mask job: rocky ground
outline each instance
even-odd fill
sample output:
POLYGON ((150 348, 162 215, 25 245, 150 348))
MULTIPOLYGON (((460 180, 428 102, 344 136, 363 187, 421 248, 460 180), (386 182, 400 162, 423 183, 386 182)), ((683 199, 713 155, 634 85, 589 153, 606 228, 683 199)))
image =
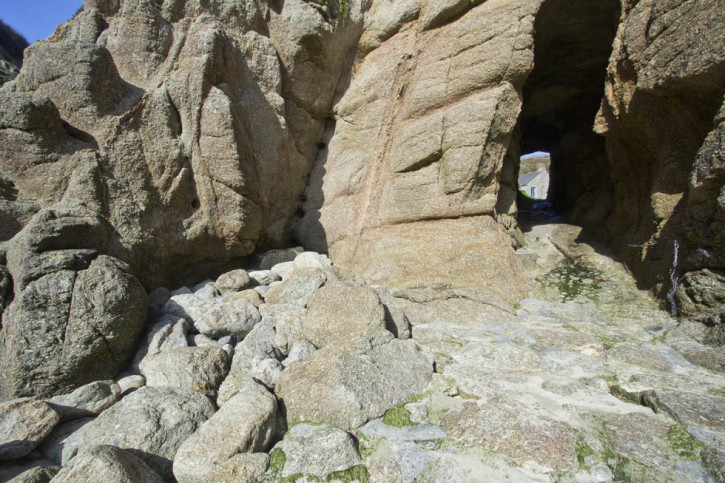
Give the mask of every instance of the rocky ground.
POLYGON ((294 249, 270 252, 259 258, 257 270, 236 270, 191 288, 158 289, 149 295, 149 329, 129 369, 115 381, 100 381, 48 400, 20 399, 0 404, 0 480, 25 481, 265 481, 722 481, 725 477, 725 379, 720 351, 696 343, 697 324, 671 318, 648 292, 641 291, 620 264, 581 240, 580 229, 534 213, 524 226, 527 245, 518 251, 536 284, 528 297, 511 308, 494 307, 467 318, 463 309, 449 319, 426 320, 420 308, 406 316, 390 291, 368 286, 354 273, 332 266, 326 256, 294 249))

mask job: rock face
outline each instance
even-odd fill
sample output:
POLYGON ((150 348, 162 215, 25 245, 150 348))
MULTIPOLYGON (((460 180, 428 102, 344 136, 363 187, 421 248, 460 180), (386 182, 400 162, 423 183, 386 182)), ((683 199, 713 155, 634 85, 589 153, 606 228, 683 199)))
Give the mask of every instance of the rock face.
MULTIPOLYGON (((725 19, 722 2, 699 4, 687 1, 659 1, 637 2, 625 1, 607 73, 604 99, 596 121, 596 131, 606 136, 606 146, 610 162, 616 202, 609 228, 611 236, 625 243, 645 246, 618 249, 640 277, 665 292, 671 288, 670 271, 676 265, 676 276, 703 269, 722 269, 725 263, 723 237, 723 147, 725 76, 725 55, 721 47, 725 42, 725 35, 720 27, 725 19)), ((682 288, 691 299, 694 291, 700 292, 696 297, 712 298, 718 284, 693 284, 694 275, 680 278, 682 288)), ((680 309, 690 315, 691 304, 682 301, 680 309)), ((714 274, 700 274, 700 279, 714 274)))
MULTIPOLYGON (((139 282, 119 260, 103 255, 91 260, 88 254, 64 250, 45 252, 38 255, 19 250, 22 257, 19 267, 11 265, 17 289, 23 287, 3 315, 1 375, 0 395, 6 396, 51 395, 58 392, 64 392, 86 383, 115 376, 129 361, 143 332, 146 315, 146 294, 139 282)), ((74 229, 73 225, 63 223, 67 218, 58 221, 51 229, 57 232, 74 229)), ((30 231, 27 237, 32 241, 36 232, 30 231)), ((18 254, 11 250, 9 257, 18 254)))
POLYGON ((473 287, 487 290, 506 300, 516 298, 516 287, 524 287, 512 256, 511 243, 500 224, 493 223, 502 189, 499 181, 505 156, 521 106, 521 86, 532 66, 533 19, 540 2, 528 0, 506 1, 495 0, 471 7, 479 2, 447 2, 445 7, 423 2, 405 2, 405 7, 395 8, 376 1, 365 16, 366 27, 349 87, 334 108, 335 122, 328 130, 329 145, 319 156, 306 191, 305 213, 298 230, 305 247, 328 252, 337 263, 350 266, 369 280, 401 289, 422 286, 473 287), (479 230, 498 240, 492 245, 478 242, 479 230), (459 257, 447 251, 463 245, 470 257, 459 257), (470 260, 486 258, 487 264, 470 265, 470 260), (485 272, 492 283, 488 286, 479 276, 485 272), (437 218, 440 222, 420 222, 437 218), (459 272, 470 275, 460 279, 459 272))

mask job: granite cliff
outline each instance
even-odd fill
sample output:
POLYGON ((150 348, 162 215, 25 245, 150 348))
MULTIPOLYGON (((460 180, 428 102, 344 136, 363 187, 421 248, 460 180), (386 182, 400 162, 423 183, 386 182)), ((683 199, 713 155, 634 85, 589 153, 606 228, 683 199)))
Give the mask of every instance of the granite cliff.
MULTIPOLYGON (((481 322, 516 315, 512 308, 547 279, 521 252, 535 230, 520 224, 517 183, 520 154, 540 150, 551 152, 551 202, 582 229, 577 239, 595 242, 625 263, 640 287, 656 294, 662 307, 683 322, 672 344, 691 362, 721 372, 725 317, 725 1, 682 0, 368 0, 86 0, 78 14, 48 39, 25 49, 22 70, 0 88, 0 398, 48 398, 132 370, 153 382, 136 403, 168 408, 191 404, 193 414, 173 449, 153 449, 164 461, 144 460, 165 479, 177 448, 193 463, 173 463, 173 474, 195 482, 208 478, 213 465, 184 441, 191 435, 211 445, 218 429, 196 430, 217 408, 206 399, 151 390, 177 378, 163 371, 200 359, 210 380, 178 379, 220 404, 255 408, 255 424, 240 451, 260 452, 281 436, 287 418, 327 421, 350 431, 424 389, 433 368, 414 343, 404 342, 414 327, 460 317, 481 322), (380 381, 411 371, 411 387, 365 386, 361 375, 346 372, 361 359, 395 366, 401 374, 378 373, 380 381), (271 272, 225 291, 219 275, 239 267, 271 272), (349 394, 330 415, 307 407, 311 398, 328 390, 330 400, 349 394), (154 334, 163 332, 180 351, 166 359, 154 334), (294 246, 329 255, 336 268, 322 255, 266 250, 294 246), (297 382, 312 372, 327 382, 319 387, 297 382), (285 359, 301 351, 310 357, 286 368, 285 359), (196 285, 208 277, 216 278, 216 285, 196 285), (366 400, 368 388, 380 397, 366 400)), ((112 454, 118 442, 95 456, 115 460, 136 456, 112 454)), ((557 471, 575 471, 574 456, 555 467, 557 471)), ((580 256, 555 243, 568 264, 580 256)), ((450 435, 460 431, 461 419, 448 421, 450 435)), ((429 339, 433 353, 446 338, 429 339)), ((230 408, 217 425, 237 416, 230 408)))

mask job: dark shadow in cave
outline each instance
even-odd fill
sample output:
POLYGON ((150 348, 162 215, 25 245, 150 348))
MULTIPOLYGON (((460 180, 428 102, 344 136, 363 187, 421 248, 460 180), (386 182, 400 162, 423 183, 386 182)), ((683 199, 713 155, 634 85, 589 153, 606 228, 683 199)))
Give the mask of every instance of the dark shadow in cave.
MULTIPOLYGON (((551 158, 548 200, 554 210, 567 218, 569 222, 581 225, 593 236, 600 238, 613 205, 613 190, 604 138, 593 132, 593 124, 603 96, 606 70, 618 24, 620 11, 620 0, 604 0, 572 2, 568 0, 545 0, 536 18, 534 43, 535 65, 523 88, 523 106, 518 125, 520 136, 520 153, 543 151, 550 153, 551 158)), ((524 217, 530 201, 519 195, 518 203, 524 217)), ((550 218, 542 217, 540 222, 549 222, 550 218)), ((526 220, 529 224, 537 220, 526 220)))

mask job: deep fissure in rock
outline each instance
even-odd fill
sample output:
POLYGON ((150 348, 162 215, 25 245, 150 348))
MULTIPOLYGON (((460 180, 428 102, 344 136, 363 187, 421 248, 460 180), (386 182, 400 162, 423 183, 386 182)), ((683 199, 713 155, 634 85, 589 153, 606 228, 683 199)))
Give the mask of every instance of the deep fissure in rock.
POLYGON ((603 0, 599 2, 570 2, 566 0, 546 0, 542 6, 535 23, 535 66, 523 89, 523 106, 518 127, 520 134, 520 152, 548 151, 551 155, 549 199, 557 211, 567 214, 572 222, 600 231, 613 206, 613 191, 604 138, 594 133, 592 127, 602 99, 606 70, 619 19, 620 5, 618 0, 603 0))

